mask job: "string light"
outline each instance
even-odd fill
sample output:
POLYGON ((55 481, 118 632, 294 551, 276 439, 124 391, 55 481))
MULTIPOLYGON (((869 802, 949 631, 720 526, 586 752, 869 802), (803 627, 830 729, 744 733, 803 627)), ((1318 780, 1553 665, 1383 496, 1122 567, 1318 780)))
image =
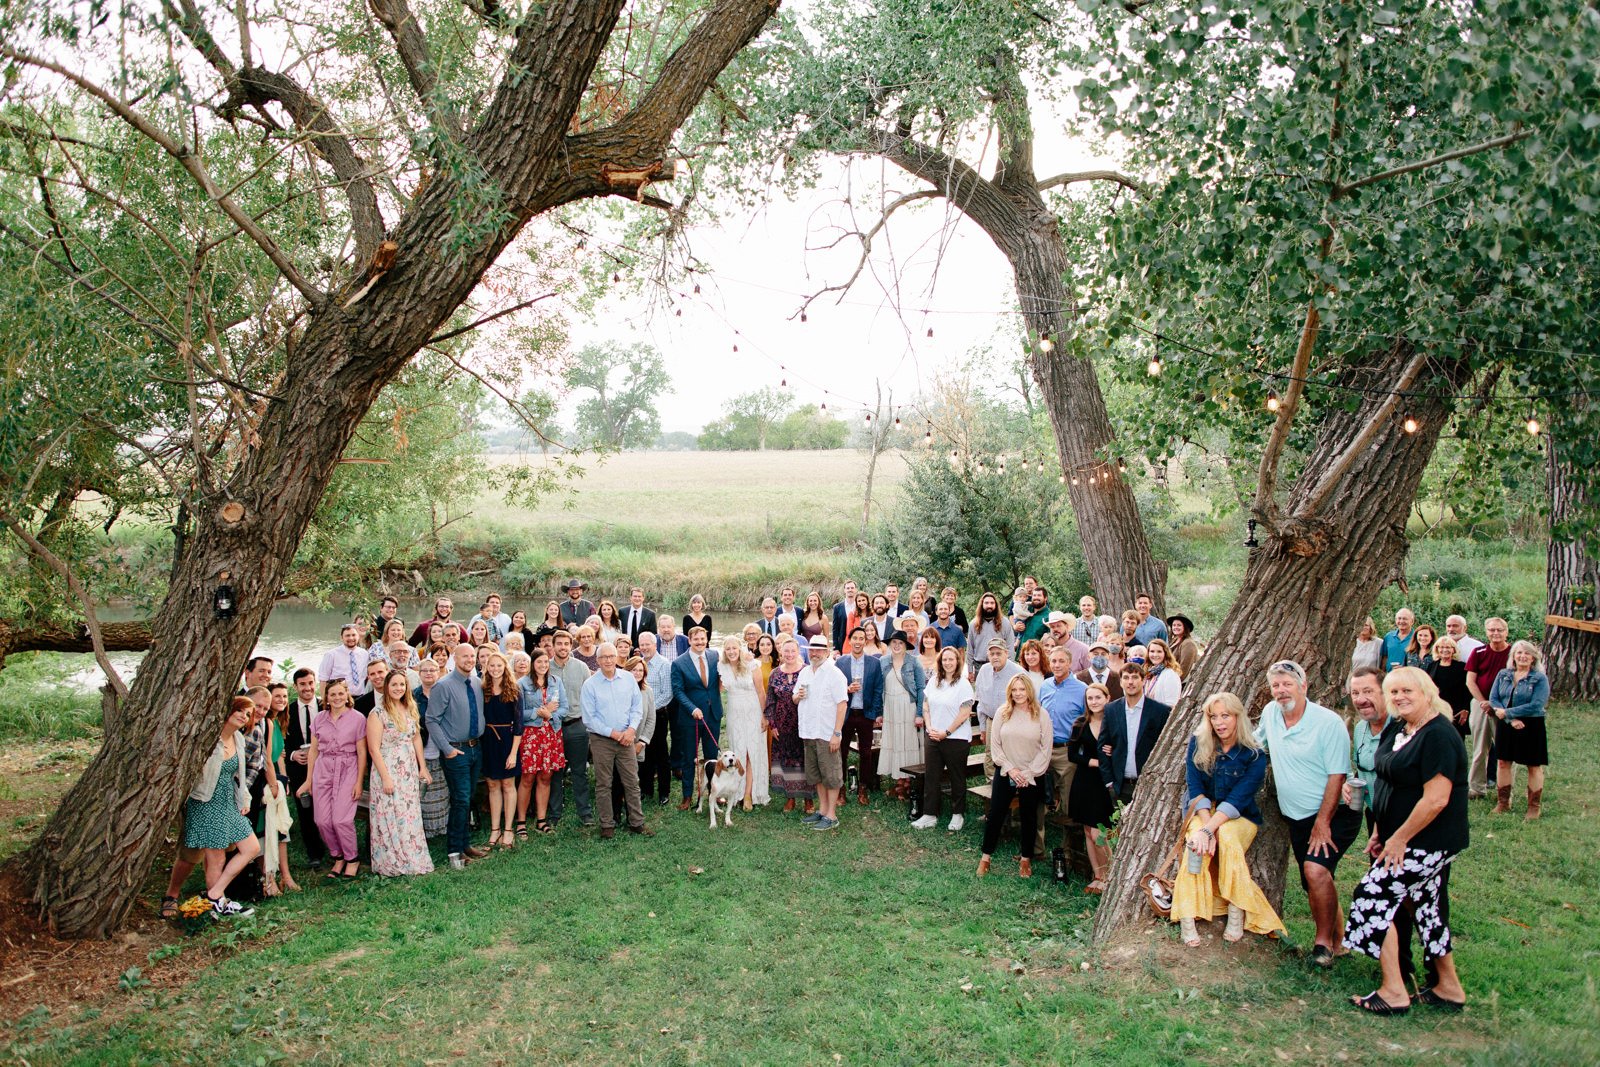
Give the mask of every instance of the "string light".
POLYGON ((1058 480, 1061 484, 1065 485, 1067 482, 1067 478, 1065 474, 1061 474, 1063 475, 1058 476, 1058 480))
POLYGON ((1402 429, 1406 434, 1411 435, 1415 434, 1420 428, 1420 423, 1414 416, 1408 413, 1404 418, 1402 425, 1402 429))
POLYGON ((933 435, 932 436, 931 426, 924 436, 924 444, 927 446, 931 446, 933 442, 933 435))
POLYGON ((927 328, 926 334, 927 338, 932 339, 934 336, 934 331, 931 326, 927 328))
POLYGON ((1054 345, 1047 331, 1040 334, 1039 347, 1040 351, 1047 354, 1053 351, 1054 345))
POLYGON ((1071 485, 1076 486, 1080 485, 1078 476, 1074 474, 1071 479, 1071 485))
POLYGON ((894 420, 894 428, 898 430, 901 428, 902 424, 900 417, 896 416, 894 420))
POLYGON ((739 347, 737 343, 732 344, 732 350, 735 354, 739 352, 739 347))
POLYGON ((1152 356, 1147 364, 1147 374, 1151 377, 1158 377, 1162 372, 1162 362, 1159 356, 1152 356))
POLYGON ((1265 403, 1266 407, 1269 412, 1276 413, 1280 410, 1281 404, 1279 397, 1275 391, 1269 391, 1265 403))
POLYGON ((805 323, 809 320, 806 311, 801 311, 799 316, 800 322, 805 323))
POLYGON ((677 308, 675 311, 676 317, 681 318, 683 313, 681 308, 677 308))
POLYGON ((1119 472, 1126 473, 1127 469, 1126 463, 1124 459, 1119 458, 1118 463, 1119 472))
POLYGON ((870 425, 872 421, 872 412, 867 412, 864 417, 864 420, 867 425, 870 425))
POLYGON ((1542 428, 1540 421, 1534 414, 1530 413, 1525 425, 1528 433, 1532 436, 1538 436, 1542 428))

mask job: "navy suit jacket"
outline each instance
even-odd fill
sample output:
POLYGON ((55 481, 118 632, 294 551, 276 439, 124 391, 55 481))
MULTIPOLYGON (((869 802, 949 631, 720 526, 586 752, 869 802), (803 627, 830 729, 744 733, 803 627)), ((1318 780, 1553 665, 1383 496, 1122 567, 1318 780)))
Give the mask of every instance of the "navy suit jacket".
MULTIPOLYGON (((1102 753, 1100 760, 1100 770, 1103 780, 1114 796, 1121 793, 1128 755, 1128 744, 1125 699, 1118 699, 1106 705, 1100 741, 1102 748, 1109 745, 1113 749, 1109 758, 1102 753)), ((1170 706, 1153 700, 1145 696, 1140 721, 1139 735, 1134 741, 1135 768, 1140 771, 1159 737, 1171 711, 1170 706)))
POLYGON ((841 602, 832 608, 832 644, 836 654, 842 652, 847 636, 846 630, 850 609, 847 605, 841 602))
MULTIPOLYGON (((868 653, 863 656, 863 667, 862 690, 863 706, 861 714, 875 720, 881 717, 884 697, 884 678, 882 662, 879 657, 868 653)), ((856 681, 852 673, 853 661, 851 656, 847 653, 833 658, 832 662, 846 678, 847 683, 856 681)))
POLYGON ((775 638, 779 636, 778 617, 776 613, 770 621, 763 617, 757 618, 754 623, 760 628, 762 633, 771 635, 775 638))
POLYGON ((706 658, 708 682, 703 685, 691 651, 686 652, 673 661, 670 674, 673 697, 683 714, 688 714, 698 707, 715 729, 719 729, 722 715, 718 653, 709 649, 704 654, 706 658))

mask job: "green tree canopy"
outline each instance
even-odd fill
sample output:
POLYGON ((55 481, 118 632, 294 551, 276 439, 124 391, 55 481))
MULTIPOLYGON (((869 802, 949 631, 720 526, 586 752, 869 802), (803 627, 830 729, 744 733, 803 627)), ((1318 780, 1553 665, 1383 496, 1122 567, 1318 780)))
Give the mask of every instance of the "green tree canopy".
POLYGON ((617 449, 650 447, 660 433, 660 421, 656 406, 660 398, 672 391, 671 379, 664 366, 661 354, 651 347, 608 343, 586 345, 574 353, 565 375, 565 383, 570 390, 587 393, 577 409, 573 435, 578 446, 617 449))

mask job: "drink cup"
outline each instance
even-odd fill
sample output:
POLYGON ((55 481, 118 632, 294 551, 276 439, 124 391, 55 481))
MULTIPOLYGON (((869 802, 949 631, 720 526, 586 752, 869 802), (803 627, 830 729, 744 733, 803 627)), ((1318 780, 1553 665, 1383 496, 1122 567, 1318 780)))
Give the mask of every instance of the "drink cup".
POLYGON ((1347 781, 1350 794, 1350 801, 1348 805, 1352 810, 1360 812, 1364 810, 1366 783, 1363 779, 1352 778, 1347 781))

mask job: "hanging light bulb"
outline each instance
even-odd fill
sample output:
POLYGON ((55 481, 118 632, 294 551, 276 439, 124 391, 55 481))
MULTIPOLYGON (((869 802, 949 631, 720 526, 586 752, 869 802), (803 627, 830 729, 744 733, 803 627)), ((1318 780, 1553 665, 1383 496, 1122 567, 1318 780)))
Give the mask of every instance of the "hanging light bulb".
POLYGON ((902 424, 900 417, 896 416, 894 420, 894 425, 895 429, 900 429, 902 424))
POLYGON ((958 460, 958 451, 955 449, 951 449, 949 456, 950 460, 954 462, 958 460))
POLYGON ((1075 486, 1079 485, 1079 480, 1078 475, 1074 474, 1071 479, 1071 485, 1075 486))
POLYGON ((679 308, 675 310, 676 317, 682 318, 682 310, 683 309, 679 308))
POLYGON ((1067 481, 1066 474, 1061 474, 1063 475, 1058 476, 1058 480, 1061 484, 1065 485, 1067 481))
POLYGON ((701 292, 701 286, 697 282, 694 287, 693 291, 695 295, 699 295, 701 292))
POLYGON ((805 324, 808 320, 807 313, 802 309, 799 316, 801 322, 805 324))
POLYGON ((930 429, 925 435, 923 443, 927 446, 931 446, 933 442, 933 436, 930 429))
POLYGON ((737 343, 732 344, 732 350, 735 354, 739 352, 739 348, 737 343))
POLYGON ((1159 376, 1162 372, 1162 362, 1159 356, 1152 356, 1147 365, 1147 374, 1152 377, 1159 376))
POLYGON ((827 405, 825 401, 820 404, 820 411, 824 413, 827 411, 827 405))
POLYGON ((1126 473, 1127 469, 1126 463, 1124 459, 1119 458, 1118 463, 1119 472, 1126 473))
POLYGON ((934 338, 934 331, 931 326, 927 329, 926 336, 930 339, 934 338))
POLYGON ((975 471, 980 474, 984 472, 984 466, 983 461, 979 460, 975 462, 975 471))
POLYGON ((1266 400, 1266 407, 1269 412, 1275 413, 1279 411, 1281 406, 1280 400, 1275 391, 1269 391, 1266 400))
POLYGON ((1414 416, 1408 413, 1404 418, 1402 425, 1402 429, 1406 434, 1411 435, 1416 433, 1420 427, 1420 424, 1414 416))
POLYGON ((1539 435, 1542 429, 1540 421, 1534 414, 1530 413, 1525 425, 1528 433, 1533 436, 1539 435))
POLYGON ((613 283, 620 283, 620 273, 614 273, 613 278, 613 283))
POLYGON ((1048 331, 1040 334, 1039 347, 1040 351, 1047 354, 1053 351, 1054 345, 1048 333, 1048 331))
POLYGON ((870 425, 872 421, 872 412, 867 412, 864 417, 865 423, 870 425))

